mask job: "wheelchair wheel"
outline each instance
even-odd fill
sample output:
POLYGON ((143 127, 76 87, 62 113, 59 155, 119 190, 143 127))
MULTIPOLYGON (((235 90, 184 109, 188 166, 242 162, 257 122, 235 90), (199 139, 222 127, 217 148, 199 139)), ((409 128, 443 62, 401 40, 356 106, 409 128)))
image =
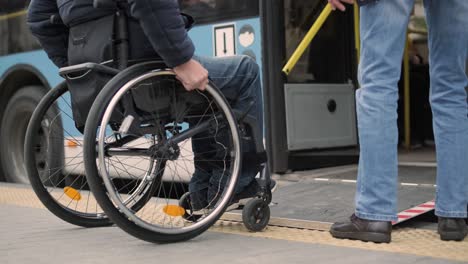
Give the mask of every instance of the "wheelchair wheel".
MULTIPOLYGON (((76 129, 72 116, 72 108, 70 104, 70 94, 65 81, 46 94, 37 107, 29 123, 25 138, 25 163, 31 185, 36 194, 46 208, 60 218, 72 224, 85 227, 97 227, 113 225, 112 223, 99 206, 89 188, 85 174, 85 169, 83 155, 83 134, 76 129)), ((132 209, 136 211, 143 207, 148 197, 140 197, 136 200, 135 195, 130 195, 133 204, 132 209)), ((117 185, 121 190, 127 190, 138 183, 122 178, 117 185)), ((134 194, 132 191, 126 193, 134 194)))
POLYGON ((86 124, 84 146, 85 165, 89 184, 100 205, 113 222, 129 234, 149 242, 166 243, 187 240, 199 235, 215 223, 224 212, 233 194, 241 166, 241 148, 237 122, 224 96, 211 84, 203 91, 187 92, 176 79, 173 72, 166 70, 153 70, 163 67, 158 61, 135 65, 121 72, 106 85, 93 104, 86 124), (197 175, 211 175, 208 194, 204 207, 197 210, 197 217, 188 217, 186 208, 178 201, 188 190, 187 184, 197 175), (146 205, 139 211, 132 210, 131 204, 125 203, 126 193, 118 191, 114 183, 120 172, 124 172, 136 179, 143 179, 137 189, 139 194, 148 197, 146 205), (211 148, 202 150, 198 149, 208 144, 211 148))
POLYGON ((62 83, 57 87, 49 91, 39 103, 30 120, 25 138, 25 163, 32 188, 45 207, 58 217, 72 224, 85 227, 94 227, 107 226, 112 224, 109 219, 99 207, 94 197, 88 189, 87 182, 84 176, 84 166, 82 150, 83 136, 74 126, 70 101, 70 95, 66 84, 62 83))
POLYGON ((269 222, 270 218, 270 209, 268 205, 264 200, 257 198, 251 200, 244 206, 242 214, 243 222, 245 227, 250 231, 255 232, 259 232, 266 228, 269 222))

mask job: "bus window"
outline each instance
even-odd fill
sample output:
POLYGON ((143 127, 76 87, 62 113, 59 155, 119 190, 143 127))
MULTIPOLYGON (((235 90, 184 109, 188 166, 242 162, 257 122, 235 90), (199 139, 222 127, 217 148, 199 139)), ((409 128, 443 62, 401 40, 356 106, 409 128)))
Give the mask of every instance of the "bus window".
POLYGON ((35 38, 31 34, 26 22, 26 10, 29 4, 29 1, 10 1, 0 0, 0 51, 0 56, 39 49, 41 48, 35 38))
MULTIPOLYGON (((346 17, 350 13, 333 12, 320 30, 308 49, 306 51, 297 65, 288 77, 288 83, 345 83, 353 79, 349 65, 351 61, 349 48, 344 44, 353 33, 347 31, 346 21, 346 17)), ((284 1, 286 58, 290 57, 306 34, 326 4, 326 1, 318 0, 311 0, 307 1, 297 0, 286 0, 284 1)))
POLYGON ((211 22, 218 22, 221 20, 230 20, 238 18, 243 18, 247 17, 258 16, 259 10, 259 2, 255 0, 183 0, 179 0, 181 11, 194 17, 199 25, 211 22))

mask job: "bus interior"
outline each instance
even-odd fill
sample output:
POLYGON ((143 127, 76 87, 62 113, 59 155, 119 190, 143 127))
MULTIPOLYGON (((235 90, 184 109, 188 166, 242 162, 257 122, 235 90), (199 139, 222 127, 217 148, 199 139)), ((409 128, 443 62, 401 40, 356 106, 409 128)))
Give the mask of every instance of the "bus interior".
MULTIPOLYGON (((280 69, 288 60, 324 8, 327 1, 274 0, 266 2, 262 9, 263 13, 264 39, 269 40, 264 48, 265 75, 268 76, 265 81, 266 105, 268 127, 267 136, 270 148, 274 171, 278 173, 289 171, 300 170, 357 163, 359 153, 356 121, 354 91, 358 89, 357 68, 359 57, 359 48, 356 44, 359 40, 357 8, 348 5, 346 12, 332 12, 295 67, 289 75, 279 76, 280 69)), ((404 70, 399 85, 400 98, 398 123, 400 138, 400 161, 404 163, 413 162, 428 162, 435 165, 435 152, 429 98, 429 84, 428 61, 425 27, 423 13, 420 6, 416 6, 410 25, 408 56, 409 62, 409 94, 405 94, 404 79, 404 70), (410 130, 408 141, 405 128, 410 130), (409 129, 407 126, 405 118, 409 119, 409 129), (404 108, 409 108, 407 114, 404 108)))

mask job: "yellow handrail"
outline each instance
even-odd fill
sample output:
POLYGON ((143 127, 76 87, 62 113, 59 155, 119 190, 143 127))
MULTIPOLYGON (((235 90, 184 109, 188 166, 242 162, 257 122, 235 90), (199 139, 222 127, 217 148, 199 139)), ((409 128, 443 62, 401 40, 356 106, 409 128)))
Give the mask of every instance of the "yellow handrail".
POLYGON ((304 38, 296 49, 287 63, 284 67, 282 71, 287 75, 290 73, 304 53, 326 20, 330 14, 332 10, 330 4, 327 4, 304 38))
POLYGON ((0 21, 9 19, 21 16, 26 14, 27 12, 27 10, 23 10, 16 12, 3 15, 0 15, 0 21))
POLYGON ((353 12, 354 18, 354 28, 355 42, 355 46, 357 54, 357 62, 359 65, 360 55, 360 20, 359 7, 357 3, 354 3, 353 8, 354 8, 353 12))

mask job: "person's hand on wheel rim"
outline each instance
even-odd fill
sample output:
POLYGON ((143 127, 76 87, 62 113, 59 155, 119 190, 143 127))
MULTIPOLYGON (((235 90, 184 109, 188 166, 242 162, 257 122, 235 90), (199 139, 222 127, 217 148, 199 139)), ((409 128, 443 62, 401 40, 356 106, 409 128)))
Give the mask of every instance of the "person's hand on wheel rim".
POLYGON ((354 4, 354 0, 328 0, 333 10, 336 10, 337 8, 342 11, 345 11, 346 9, 346 8, 342 3, 354 4))
POLYGON ((187 62, 178 66, 174 67, 173 69, 176 75, 176 77, 183 85, 187 91, 191 91, 196 89, 205 90, 209 82, 208 77, 208 71, 199 63, 192 59, 187 62))

